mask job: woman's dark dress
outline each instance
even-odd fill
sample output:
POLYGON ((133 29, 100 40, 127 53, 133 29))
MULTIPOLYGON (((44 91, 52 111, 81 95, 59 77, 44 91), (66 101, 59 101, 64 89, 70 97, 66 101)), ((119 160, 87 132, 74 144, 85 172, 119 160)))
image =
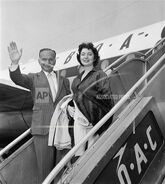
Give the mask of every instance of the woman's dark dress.
MULTIPOLYGON (((105 115, 110 111, 114 104, 111 91, 110 85, 110 81, 107 77, 107 75, 101 70, 94 69, 88 73, 82 81, 81 82, 81 78, 83 74, 83 72, 73 80, 72 87, 73 95, 73 99, 76 103, 79 109, 93 126, 105 115)), ((112 121, 112 116, 97 132, 99 135, 108 128, 112 121)))

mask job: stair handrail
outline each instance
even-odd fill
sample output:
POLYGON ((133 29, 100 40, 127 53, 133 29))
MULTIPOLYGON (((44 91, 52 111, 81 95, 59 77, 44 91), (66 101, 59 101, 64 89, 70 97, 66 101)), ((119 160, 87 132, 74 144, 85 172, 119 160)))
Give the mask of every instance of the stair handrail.
POLYGON ((100 121, 95 125, 81 141, 70 150, 56 166, 50 173, 43 182, 42 184, 50 184, 57 175, 61 170, 70 160, 75 154, 78 149, 85 143, 86 143, 91 136, 95 134, 102 125, 118 110, 119 110, 122 105, 133 95, 136 89, 146 80, 148 76, 152 74, 159 65, 163 62, 165 58, 165 54, 163 55, 162 55, 156 63, 142 76, 134 85, 117 103, 100 121))
POLYGON ((148 53, 153 52, 154 49, 158 47, 158 46, 162 44, 162 46, 164 41, 165 43, 165 38, 162 38, 161 40, 156 43, 154 47, 149 50, 145 53, 146 57, 149 57, 151 55, 148 53))
POLYGON ((125 58, 129 55, 132 54, 133 54, 137 55, 141 57, 145 57, 145 54, 144 54, 140 52, 130 52, 122 56, 115 61, 104 69, 104 72, 109 71, 107 70, 112 69, 113 71, 113 67, 118 64, 125 58))
MULTIPOLYGON (((131 61, 131 62, 134 61, 135 61, 135 59, 139 61, 140 63, 140 61, 144 63, 146 63, 146 61, 144 59, 140 58, 133 58, 129 60, 128 60, 123 63, 122 63, 111 71, 113 72, 109 74, 111 74, 116 72, 121 68, 131 61)), ((107 71, 106 70, 106 72, 107 72, 107 71)))
POLYGON ((0 151, 0 157, 5 153, 7 152, 18 143, 24 138, 28 135, 30 134, 30 128, 27 130, 15 139, 5 147, 1 150, 0 151))

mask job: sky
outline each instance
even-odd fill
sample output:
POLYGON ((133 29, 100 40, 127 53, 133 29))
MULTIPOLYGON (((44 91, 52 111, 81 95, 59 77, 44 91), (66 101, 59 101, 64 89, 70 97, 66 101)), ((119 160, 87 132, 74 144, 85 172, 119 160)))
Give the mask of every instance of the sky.
POLYGON ((8 55, 7 47, 11 41, 15 41, 19 48, 23 48, 23 54, 21 60, 22 63, 26 63, 31 59, 37 59, 39 50, 45 47, 49 47, 56 50, 57 53, 77 48, 80 43, 86 41, 96 42, 125 32, 155 23, 159 21, 165 20, 165 0, 64 0, 0 0, 0 54, 0 69, 6 69, 10 64, 10 59, 8 55))

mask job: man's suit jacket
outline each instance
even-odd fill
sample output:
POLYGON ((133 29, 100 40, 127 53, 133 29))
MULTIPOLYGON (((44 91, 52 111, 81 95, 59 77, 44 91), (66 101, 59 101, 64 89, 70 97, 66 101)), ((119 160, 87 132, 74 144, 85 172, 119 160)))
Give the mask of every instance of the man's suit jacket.
POLYGON ((29 73, 28 75, 22 74, 21 74, 19 66, 15 71, 10 71, 10 77, 14 83, 18 85, 26 88, 30 90, 32 95, 34 105, 33 106, 33 113, 32 118, 31 133, 33 134, 44 135, 48 134, 51 118, 58 102, 66 95, 70 94, 70 91, 69 80, 63 77, 58 75, 57 77, 58 85, 58 90, 57 92, 55 101, 53 103, 53 99, 50 88, 49 83, 46 76, 44 72, 42 71, 38 73, 29 73))

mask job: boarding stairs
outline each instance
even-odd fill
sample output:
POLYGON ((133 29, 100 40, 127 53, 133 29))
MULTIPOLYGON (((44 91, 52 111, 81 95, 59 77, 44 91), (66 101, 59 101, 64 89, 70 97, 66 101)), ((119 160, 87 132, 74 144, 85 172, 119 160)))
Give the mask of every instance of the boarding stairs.
POLYGON ((163 82, 165 79, 165 45, 163 39, 161 49, 156 51, 153 49, 148 52, 144 57, 142 55, 140 58, 122 62, 119 60, 108 68, 112 70, 110 77, 113 76, 112 80, 116 86, 111 85, 113 94, 121 95, 122 99, 116 98, 116 104, 106 116, 101 120, 94 127, 83 140, 70 151, 52 171, 42 184, 48 184, 57 176, 60 171, 70 160, 81 146, 86 143, 89 138, 114 114, 115 118, 113 123, 105 133, 103 133, 94 145, 89 148, 72 166, 72 167, 64 172, 58 183, 69 184, 92 184, 110 184, 130 184, 143 183, 151 184, 164 183, 165 173, 165 147, 164 143, 165 129, 165 89, 163 82), (117 67, 116 64, 120 64, 117 67))

